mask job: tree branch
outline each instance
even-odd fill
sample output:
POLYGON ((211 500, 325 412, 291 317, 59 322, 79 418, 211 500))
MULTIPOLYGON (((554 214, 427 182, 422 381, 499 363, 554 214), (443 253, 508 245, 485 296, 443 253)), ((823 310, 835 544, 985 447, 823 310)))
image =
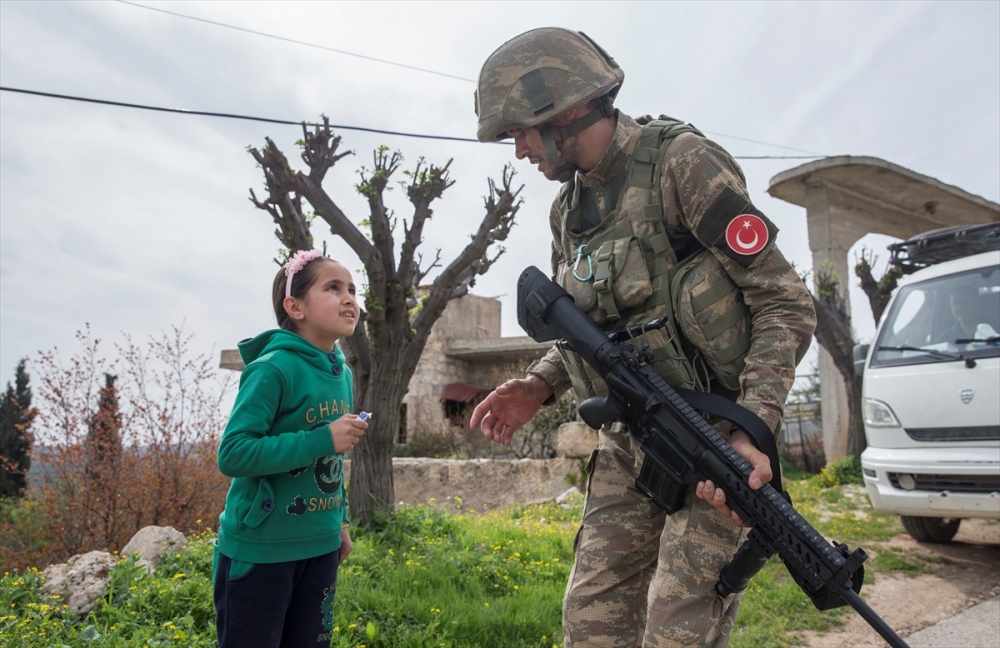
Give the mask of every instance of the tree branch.
POLYGON ((431 165, 426 169, 421 169, 423 162, 421 158, 413 172, 404 173, 412 180, 407 188, 407 195, 414 208, 412 225, 408 226, 404 219, 404 237, 401 249, 399 270, 401 283, 408 287, 416 287, 422 279, 437 263, 421 273, 419 263, 413 264, 414 252, 423 241, 422 232, 426 221, 434 215, 430 206, 433 201, 442 196, 444 191, 455 183, 449 178, 448 171, 453 160, 449 159, 443 168, 431 165))
POLYGON ((433 283, 430 293, 421 310, 412 320, 411 325, 419 337, 428 335, 431 327, 444 309, 450 299, 466 294, 474 282, 476 276, 485 273, 503 252, 502 247, 492 259, 488 255, 488 249, 493 243, 505 240, 510 231, 521 202, 517 197, 524 185, 516 191, 511 191, 511 182, 515 174, 512 165, 507 165, 503 171, 502 187, 498 189, 493 181, 489 182, 489 195, 484 199, 486 214, 479 228, 463 251, 446 267, 433 283))
POLYGON ((303 139, 298 142, 302 149, 301 158, 310 168, 309 178, 317 185, 321 185, 326 173, 337 161, 349 155, 353 155, 354 151, 347 151, 339 155, 335 154, 341 142, 341 137, 332 135, 329 126, 329 119, 323 114, 323 126, 316 125, 314 132, 310 132, 306 124, 302 123, 303 139))
POLYGON ((256 207, 269 213, 277 226, 274 234, 290 253, 302 249, 311 249, 313 241, 309 220, 302 212, 301 198, 296 191, 294 176, 285 156, 274 144, 270 138, 265 138, 266 144, 262 151, 250 147, 250 152, 264 172, 268 196, 265 200, 258 199, 252 188, 250 192, 250 200, 256 207))
POLYGON ((876 282, 871 271, 877 258, 873 251, 863 248, 860 257, 856 257, 855 273, 860 278, 860 286, 868 298, 874 319, 877 325, 880 320, 891 296, 897 285, 898 281, 902 276, 902 271, 897 265, 889 265, 880 281, 876 282))
POLYGON ((374 167, 371 171, 364 168, 360 170, 361 181, 356 186, 357 191, 368 200, 370 215, 368 221, 371 230, 372 242, 379 252, 386 282, 391 282, 396 274, 394 248, 394 241, 392 235, 394 224, 391 219, 391 214, 384 204, 384 193, 392 176, 402 163, 402 156, 397 150, 389 155, 387 147, 381 146, 373 154, 374 167))

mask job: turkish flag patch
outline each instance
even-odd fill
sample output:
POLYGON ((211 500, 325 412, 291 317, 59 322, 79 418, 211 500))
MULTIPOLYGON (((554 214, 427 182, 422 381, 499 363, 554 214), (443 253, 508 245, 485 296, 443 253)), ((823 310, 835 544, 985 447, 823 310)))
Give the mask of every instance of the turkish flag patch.
POLYGON ((743 256, 752 256, 763 250, 771 237, 766 223, 759 217, 753 214, 745 213, 737 216, 731 220, 726 229, 725 234, 726 241, 730 249, 737 254, 743 256))

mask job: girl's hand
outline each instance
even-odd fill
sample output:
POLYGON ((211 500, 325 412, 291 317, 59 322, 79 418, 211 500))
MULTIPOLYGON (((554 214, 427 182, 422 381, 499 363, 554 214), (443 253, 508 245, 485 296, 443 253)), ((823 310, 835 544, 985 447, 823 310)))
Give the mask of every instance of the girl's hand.
POLYGON ((360 438, 368 427, 368 423, 359 418, 353 414, 347 414, 329 424, 329 428, 335 447, 335 452, 342 454, 352 449, 359 442, 360 438))
POLYGON ((344 561, 353 550, 353 543, 350 536, 349 527, 344 526, 341 533, 342 543, 340 550, 340 563, 343 563, 344 561))

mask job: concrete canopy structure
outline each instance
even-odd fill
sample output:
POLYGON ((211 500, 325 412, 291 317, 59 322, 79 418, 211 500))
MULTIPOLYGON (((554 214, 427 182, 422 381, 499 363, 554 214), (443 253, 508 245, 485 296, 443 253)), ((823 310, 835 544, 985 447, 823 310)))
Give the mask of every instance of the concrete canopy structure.
MULTIPOLYGON (((944 227, 1000 222, 1000 205, 955 187, 878 158, 858 156, 837 156, 804 164, 774 176, 769 183, 768 194, 806 208, 809 243, 814 267, 830 262, 845 286, 853 275, 849 267, 848 253, 853 244, 868 233, 880 233, 905 240, 923 232, 944 227)), ((819 363, 822 401, 824 448, 828 462, 846 456, 848 417, 843 381, 828 354, 821 347, 819 363)))

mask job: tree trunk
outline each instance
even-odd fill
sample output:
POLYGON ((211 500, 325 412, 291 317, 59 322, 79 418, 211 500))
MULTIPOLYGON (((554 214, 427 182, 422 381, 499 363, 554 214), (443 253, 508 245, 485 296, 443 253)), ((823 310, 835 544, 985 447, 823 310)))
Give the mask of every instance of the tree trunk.
POLYGON ((866 438, 863 423, 862 382, 860 375, 846 382, 847 401, 850 414, 849 417, 847 454, 858 458, 866 447, 866 438))
POLYGON ((828 352, 844 381, 848 408, 848 434, 847 453, 858 457, 867 445, 864 431, 861 394, 861 377, 855 373, 853 354, 854 340, 845 296, 842 294, 839 279, 830 267, 821 267, 815 274, 816 294, 812 294, 817 316, 817 324, 815 336, 820 345, 828 352))

